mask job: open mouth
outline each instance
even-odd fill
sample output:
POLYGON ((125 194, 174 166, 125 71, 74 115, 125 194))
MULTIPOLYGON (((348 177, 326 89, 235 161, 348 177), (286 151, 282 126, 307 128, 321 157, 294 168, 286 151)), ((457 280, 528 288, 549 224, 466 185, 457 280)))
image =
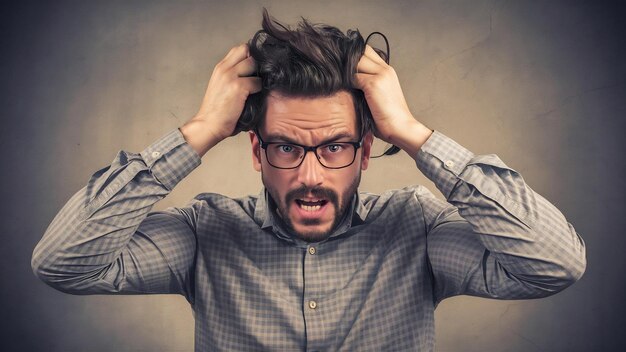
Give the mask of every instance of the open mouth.
POLYGON ((296 199, 295 201, 299 208, 305 211, 312 212, 318 211, 328 203, 328 200, 322 199, 312 199, 308 200, 300 199, 296 199))

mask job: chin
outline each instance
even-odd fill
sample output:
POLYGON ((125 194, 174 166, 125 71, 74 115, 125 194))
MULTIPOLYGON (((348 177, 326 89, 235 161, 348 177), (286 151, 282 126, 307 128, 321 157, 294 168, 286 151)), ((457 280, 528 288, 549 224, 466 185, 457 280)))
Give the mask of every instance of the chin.
POLYGON ((297 237, 307 242, 318 242, 327 239, 331 234, 331 230, 329 229, 325 231, 318 230, 320 231, 310 230, 305 232, 296 230, 294 232, 297 237))
POLYGON ((330 237, 330 231, 325 231, 327 232, 296 232, 296 236, 300 239, 307 242, 319 242, 324 240, 330 237))

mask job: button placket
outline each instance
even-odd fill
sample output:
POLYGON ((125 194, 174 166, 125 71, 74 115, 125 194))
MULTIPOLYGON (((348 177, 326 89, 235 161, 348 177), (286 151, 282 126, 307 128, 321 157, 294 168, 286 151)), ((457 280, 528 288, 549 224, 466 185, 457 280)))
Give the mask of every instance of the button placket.
POLYGON ((321 274, 320 263, 321 258, 319 244, 309 244, 304 250, 304 262, 303 273, 304 277, 303 308, 302 306, 306 327, 307 345, 314 349, 316 345, 322 341, 327 332, 324 331, 324 312, 320 309, 323 305, 321 292, 324 278, 321 274))

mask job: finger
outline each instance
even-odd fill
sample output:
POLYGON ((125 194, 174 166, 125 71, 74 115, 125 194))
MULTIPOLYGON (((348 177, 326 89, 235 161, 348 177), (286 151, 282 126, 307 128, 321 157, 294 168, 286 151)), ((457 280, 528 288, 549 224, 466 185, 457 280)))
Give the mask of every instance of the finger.
POLYGON ((256 63, 252 56, 250 56, 235 65, 234 70, 237 75, 237 76, 242 77, 249 76, 255 73, 257 68, 256 63))
POLYGON ((364 56, 365 56, 371 59, 375 62, 382 65, 387 65, 387 64, 376 52, 370 45, 366 45, 366 50, 365 48, 364 56))
POLYGON ((228 69, 234 66, 241 61, 245 59, 249 56, 248 45, 246 42, 232 48, 222 61, 225 68, 228 69))
POLYGON ((365 90, 363 89, 367 86, 367 82, 374 76, 372 74, 362 73, 357 73, 354 75, 354 79, 355 87, 361 90, 365 90))
POLYGON ((244 89, 248 91, 248 94, 253 94, 258 92, 261 91, 262 85, 262 83, 261 78, 257 77, 240 77, 239 80, 241 80, 242 86, 243 84, 244 89))
POLYGON ((375 74, 381 72, 384 68, 384 66, 382 66, 378 63, 375 62, 370 58, 366 56, 362 56, 357 65, 357 71, 358 73, 362 73, 375 74))
POLYGON ((245 44, 246 43, 241 43, 231 48, 224 57, 221 61, 225 62, 231 58, 241 46, 245 44))

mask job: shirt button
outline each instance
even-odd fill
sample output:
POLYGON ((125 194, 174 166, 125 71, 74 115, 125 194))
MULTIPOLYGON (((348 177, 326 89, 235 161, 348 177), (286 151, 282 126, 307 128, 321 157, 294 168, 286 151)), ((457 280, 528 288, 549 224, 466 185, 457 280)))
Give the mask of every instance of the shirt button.
POLYGON ((315 309, 317 308, 317 304, 316 301, 312 300, 310 300, 308 304, 310 309, 315 309))
POLYGON ((152 157, 154 158, 158 158, 160 156, 160 152, 156 151, 152 153, 152 157))
POLYGON ((450 160, 446 160, 448 161, 444 161, 446 162, 444 163, 446 167, 450 168, 454 167, 454 161, 450 160))
POLYGON ((308 250, 311 255, 312 255, 316 254, 316 248, 311 246, 308 250))

